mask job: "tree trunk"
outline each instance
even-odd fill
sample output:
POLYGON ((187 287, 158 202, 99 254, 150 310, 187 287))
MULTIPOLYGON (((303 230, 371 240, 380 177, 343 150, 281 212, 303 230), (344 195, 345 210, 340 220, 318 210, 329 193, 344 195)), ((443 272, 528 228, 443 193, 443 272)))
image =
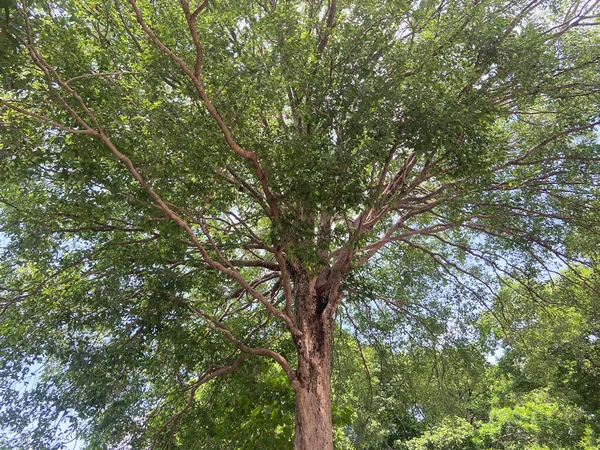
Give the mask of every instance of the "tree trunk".
POLYGON ((333 439, 330 395, 332 390, 330 385, 333 321, 333 307, 328 308, 327 305, 336 306, 340 294, 321 280, 327 280, 327 273, 323 277, 311 278, 305 273, 296 272, 295 286, 296 290, 296 314, 298 325, 302 332, 302 338, 296 342, 298 357, 297 380, 293 385, 296 396, 296 416, 294 446, 294 450, 333 450, 333 439))
POLYGON ((298 384, 295 390, 296 398, 296 413, 294 447, 295 450, 333 450, 332 426, 330 392, 330 376, 328 367, 323 370, 319 367, 315 367, 315 377, 312 384, 298 384))

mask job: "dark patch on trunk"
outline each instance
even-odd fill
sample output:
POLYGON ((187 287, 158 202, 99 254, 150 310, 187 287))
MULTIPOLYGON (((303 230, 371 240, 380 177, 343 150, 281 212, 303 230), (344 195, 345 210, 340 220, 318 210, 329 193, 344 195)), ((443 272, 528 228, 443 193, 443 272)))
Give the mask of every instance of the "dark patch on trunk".
POLYGON ((291 262, 286 260, 285 263, 287 269, 289 273, 292 280, 296 280, 296 278, 298 274, 296 268, 291 262))
POLYGON ((315 286, 315 292, 316 296, 315 303, 315 307, 316 315, 320 317, 326 308, 329 302, 329 297, 330 291, 328 283, 330 272, 329 268, 322 268, 321 270, 315 286))
POLYGON ((316 293, 315 306, 315 312, 317 316, 317 317, 321 318, 321 316, 328 304, 328 301, 329 295, 328 291, 321 292, 317 291, 316 293))
POLYGON ((326 339, 326 333, 323 327, 323 321, 321 316, 319 312, 319 314, 316 318, 315 331, 316 331, 313 335, 315 346, 315 348, 320 357, 324 356, 328 349, 326 339))

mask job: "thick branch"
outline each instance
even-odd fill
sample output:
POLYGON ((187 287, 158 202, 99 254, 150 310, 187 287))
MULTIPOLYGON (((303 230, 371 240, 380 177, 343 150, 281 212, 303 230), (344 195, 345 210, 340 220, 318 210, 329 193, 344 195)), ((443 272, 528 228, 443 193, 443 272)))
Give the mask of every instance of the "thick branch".
POLYGON ((229 328, 224 323, 217 320, 200 309, 188 303, 189 308, 197 315, 202 318, 213 326, 215 330, 223 333, 227 338, 231 342, 239 349, 244 352, 260 356, 266 356, 276 361, 283 369, 291 383, 296 382, 297 378, 295 371, 291 367, 288 361, 283 356, 276 352, 265 348, 256 348, 248 346, 235 337, 229 328))

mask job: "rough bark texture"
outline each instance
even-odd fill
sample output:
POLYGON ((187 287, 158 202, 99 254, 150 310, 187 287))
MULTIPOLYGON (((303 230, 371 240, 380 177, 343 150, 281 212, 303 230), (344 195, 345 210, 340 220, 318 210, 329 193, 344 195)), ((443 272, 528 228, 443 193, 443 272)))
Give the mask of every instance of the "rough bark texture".
POLYGON ((304 272, 297 271, 295 275, 296 299, 296 313, 298 325, 302 332, 302 338, 296 342, 298 354, 297 380, 294 384, 296 396, 296 420, 294 446, 295 450, 333 450, 333 445, 330 393, 330 383, 333 319, 333 308, 326 308, 340 300, 337 286, 333 287, 328 281, 328 273, 324 272, 318 277, 310 277, 304 272))
POLYGON ((311 384, 307 385, 301 384, 296 389, 296 417, 294 447, 295 450, 329 450, 333 449, 330 393, 330 382, 328 368, 323 368, 315 367, 315 375, 311 384))

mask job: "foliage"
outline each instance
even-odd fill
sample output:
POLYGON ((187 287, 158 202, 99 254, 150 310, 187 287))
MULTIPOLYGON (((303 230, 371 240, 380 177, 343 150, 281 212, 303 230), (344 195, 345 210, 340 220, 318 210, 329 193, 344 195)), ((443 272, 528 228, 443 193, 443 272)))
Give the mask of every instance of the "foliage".
POLYGON ((405 445, 397 444, 396 448, 411 450, 449 450, 456 449, 467 450, 477 448, 473 442, 474 427, 464 419, 454 418, 456 419, 446 419, 439 424, 434 430, 426 432, 420 437, 410 440, 405 445))
POLYGON ((489 422, 482 425, 477 431, 477 439, 481 448, 500 449, 559 449, 578 448, 577 444, 584 439, 579 413, 576 408, 558 404, 553 402, 542 392, 531 392, 521 403, 511 407, 497 408, 491 409, 489 422))
POLYGON ((254 374, 248 373, 249 367, 244 367, 230 376, 231 380, 203 386, 204 389, 196 393, 197 406, 186 415, 185 422, 181 424, 183 430, 193 434, 181 437, 181 448, 185 448, 186 442, 194 441, 201 443, 199 448, 240 449, 282 449, 291 448, 294 420, 294 404, 293 393, 285 376, 277 366, 269 365, 263 363, 252 368, 254 374), (224 390, 229 390, 234 395, 225 395, 224 390))
MULTIPOLYGON (((590 417, 595 417, 600 410, 598 402, 600 381, 600 366, 597 362, 600 355, 598 309, 600 302, 597 289, 598 272, 585 269, 575 274, 580 276, 562 276, 557 281, 547 282, 543 289, 536 289, 534 298, 523 289, 517 288, 501 293, 496 303, 503 316, 504 328, 492 327, 506 351, 499 365, 511 385, 504 401, 511 402, 525 393, 539 388, 548 389, 552 396, 564 402, 576 405, 590 417)), ((598 431, 597 420, 591 420, 590 425, 598 431)))
POLYGON ((590 429, 581 419, 581 414, 575 406, 554 403, 545 391, 537 391, 529 394, 518 404, 511 407, 493 407, 486 422, 473 424, 461 418, 449 416, 420 436, 407 441, 397 441, 394 448, 412 450, 428 450, 527 449, 531 450, 554 449, 597 448, 598 443, 590 429))

